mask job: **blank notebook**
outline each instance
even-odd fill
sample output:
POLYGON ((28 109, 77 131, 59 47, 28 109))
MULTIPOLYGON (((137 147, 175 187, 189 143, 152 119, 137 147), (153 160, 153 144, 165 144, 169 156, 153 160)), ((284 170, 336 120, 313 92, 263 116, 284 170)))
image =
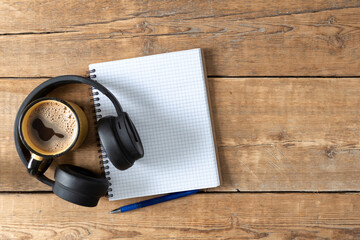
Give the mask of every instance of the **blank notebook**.
MULTIPOLYGON (((207 95, 206 78, 201 49, 188 50, 122 60, 93 64, 89 65, 92 78, 105 86, 117 97, 122 106, 124 111, 128 113, 137 129, 144 147, 144 157, 136 161, 132 167, 124 171, 117 170, 104 156, 105 167, 111 184, 109 191, 110 200, 115 200, 182 191, 215 187, 220 185, 219 173, 207 95)), ((116 112, 110 101, 100 92, 95 106, 102 116, 112 115, 116 116, 116 112)), ((93 93, 97 94, 96 88, 93 93)))

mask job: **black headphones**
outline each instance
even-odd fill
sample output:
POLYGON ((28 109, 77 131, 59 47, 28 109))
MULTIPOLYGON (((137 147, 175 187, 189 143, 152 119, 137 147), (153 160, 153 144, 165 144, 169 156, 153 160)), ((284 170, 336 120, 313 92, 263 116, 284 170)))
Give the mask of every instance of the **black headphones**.
MULTIPOLYGON (((143 157, 144 153, 143 147, 139 136, 135 127, 127 113, 123 111, 120 104, 113 94, 102 85, 92 79, 71 75, 66 75, 49 79, 38 86, 28 95, 20 107, 16 116, 14 130, 14 135, 15 145, 19 156, 25 166, 27 166, 30 158, 30 153, 22 142, 20 138, 19 128, 21 115, 28 105, 36 99, 44 97, 53 90, 64 85, 76 83, 81 83, 89 85, 95 88, 108 97, 113 104, 117 112, 117 116, 106 116, 98 120, 98 132, 100 140, 108 158, 115 167, 121 170, 124 170, 132 166, 137 159, 143 157)), ((94 173, 84 168, 68 164, 60 165, 56 168, 55 172, 54 181, 44 176, 44 172, 48 169, 53 159, 44 162, 35 172, 33 169, 28 169, 29 172, 36 173, 36 178, 40 181, 52 187, 53 192, 61 198, 70 202, 83 206, 92 207, 97 205, 99 198, 106 195, 109 185, 108 180, 103 176, 98 176, 94 173)))

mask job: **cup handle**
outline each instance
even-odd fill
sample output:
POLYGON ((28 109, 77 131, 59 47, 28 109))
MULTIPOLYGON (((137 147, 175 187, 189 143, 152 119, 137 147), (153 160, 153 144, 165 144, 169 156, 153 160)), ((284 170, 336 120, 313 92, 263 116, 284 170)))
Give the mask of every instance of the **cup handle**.
POLYGON ((27 169, 29 174, 32 175, 37 175, 39 171, 40 166, 44 158, 36 155, 32 153, 31 152, 31 157, 29 163, 28 161, 27 169))

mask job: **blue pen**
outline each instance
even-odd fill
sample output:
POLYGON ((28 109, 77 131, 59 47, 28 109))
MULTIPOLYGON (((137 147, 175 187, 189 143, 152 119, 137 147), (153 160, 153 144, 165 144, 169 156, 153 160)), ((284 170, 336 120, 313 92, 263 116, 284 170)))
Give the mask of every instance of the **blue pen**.
POLYGON ((171 200, 194 194, 198 192, 198 190, 190 190, 192 191, 187 191, 174 193, 159 197, 132 204, 115 209, 108 213, 114 213, 125 212, 140 208, 156 204, 171 200))

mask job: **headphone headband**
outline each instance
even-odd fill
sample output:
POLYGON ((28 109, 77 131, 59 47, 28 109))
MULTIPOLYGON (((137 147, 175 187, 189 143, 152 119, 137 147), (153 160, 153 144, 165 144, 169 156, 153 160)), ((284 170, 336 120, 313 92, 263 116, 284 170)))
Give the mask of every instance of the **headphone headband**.
POLYGON ((119 102, 115 96, 101 84, 89 78, 85 78, 80 76, 70 75, 64 75, 62 76, 54 77, 42 83, 31 92, 25 99, 23 103, 19 108, 19 112, 23 110, 28 104, 38 98, 45 97, 48 93, 57 88, 68 84, 81 83, 89 85, 94 87, 107 96, 114 106, 118 115, 123 112, 123 110, 119 102))
MULTIPOLYGON (((27 150, 22 143, 19 136, 18 127, 20 119, 21 114, 24 110, 27 105, 36 99, 46 96, 48 93, 57 88, 68 84, 81 83, 89 85, 94 87, 106 96, 113 104, 115 108, 118 115, 120 115, 123 111, 121 106, 119 102, 113 94, 104 87, 104 86, 97 82, 88 78, 72 75, 62 75, 64 76, 55 77, 48 80, 42 83, 37 87, 27 96, 22 104, 19 109, 15 119, 14 134, 14 139, 17 152, 21 160, 26 167, 28 163, 26 156, 25 157, 27 150)), ((48 185, 52 185, 54 182, 43 175, 39 175, 37 178, 42 182, 48 185)))

